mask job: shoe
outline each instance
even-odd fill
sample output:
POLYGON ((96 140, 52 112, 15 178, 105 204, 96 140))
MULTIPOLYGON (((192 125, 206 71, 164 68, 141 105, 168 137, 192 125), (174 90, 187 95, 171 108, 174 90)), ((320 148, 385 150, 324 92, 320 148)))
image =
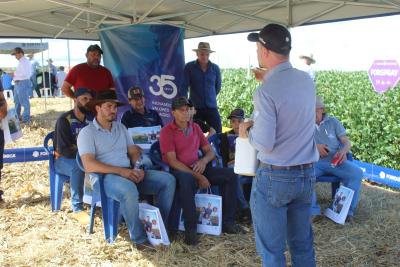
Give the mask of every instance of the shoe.
POLYGON ((251 211, 250 208, 243 208, 245 209, 240 209, 238 212, 238 221, 241 223, 251 223, 252 219, 251 215, 251 211))
POLYGON ((149 250, 153 250, 154 248, 147 240, 143 242, 144 243, 135 244, 137 250, 142 251, 149 250))
POLYGON ((187 245, 191 245, 194 246, 198 244, 198 239, 196 231, 185 231, 185 236, 184 241, 187 245))
POLYGON ((352 215, 348 215, 346 218, 345 222, 351 224, 355 223, 354 222, 354 217, 352 215))
POLYGON ((90 216, 84 211, 77 211, 79 212, 75 212, 70 216, 74 219, 77 220, 80 224, 85 225, 91 224, 90 223, 90 216))
POLYGON ((5 202, 3 198, 2 199, 2 195, 5 193, 1 190, 0 191, 0 203, 5 202))
POLYGON ((171 243, 177 239, 177 230, 168 230, 168 236, 169 240, 171 243))
POLYGON ((223 225, 222 230, 223 233, 232 234, 245 234, 246 232, 240 225, 236 224, 229 224, 227 225, 223 225))

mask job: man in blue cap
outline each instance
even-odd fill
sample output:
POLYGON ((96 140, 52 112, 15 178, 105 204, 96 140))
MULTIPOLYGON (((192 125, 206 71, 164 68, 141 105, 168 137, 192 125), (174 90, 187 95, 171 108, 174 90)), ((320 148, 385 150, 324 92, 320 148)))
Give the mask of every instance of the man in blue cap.
POLYGON ((83 224, 88 224, 89 220, 89 215, 83 211, 83 198, 84 172, 80 170, 80 169, 76 162, 77 144, 77 138, 80 131, 83 128, 88 124, 88 120, 87 115, 88 111, 85 106, 93 97, 93 93, 88 89, 84 88, 80 88, 74 92, 74 108, 59 117, 56 123, 54 138, 55 158, 55 170, 59 173, 70 177, 71 201, 72 209, 74 213, 74 217, 83 224))
POLYGON ((254 104, 253 121, 243 122, 239 127, 239 134, 242 138, 248 136, 250 144, 257 150, 257 158, 261 161, 252 184, 251 205, 257 249, 262 258, 263 266, 280 267, 286 266, 285 251, 288 245, 293 267, 311 267, 316 266, 313 244, 313 235, 310 218, 311 198, 315 179, 314 164, 319 158, 316 143, 314 139, 315 121, 315 87, 314 83, 308 74, 292 67, 289 58, 291 47, 291 35, 287 28, 277 24, 268 24, 258 33, 252 33, 248 35, 248 41, 256 42, 258 60, 260 67, 268 70, 264 74, 262 82, 253 95, 254 104))

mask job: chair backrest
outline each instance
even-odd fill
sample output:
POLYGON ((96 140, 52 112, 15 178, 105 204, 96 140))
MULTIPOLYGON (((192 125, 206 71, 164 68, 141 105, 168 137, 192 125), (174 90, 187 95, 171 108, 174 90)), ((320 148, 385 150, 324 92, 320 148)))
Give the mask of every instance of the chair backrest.
POLYGON ((213 166, 223 167, 223 162, 220 150, 221 134, 215 134, 207 138, 215 154, 216 158, 213 162, 213 166))
POLYGON ((44 147, 49 154, 49 155, 54 153, 54 148, 49 147, 49 142, 51 141, 52 144, 54 144, 53 139, 54 141, 54 131, 53 131, 49 133, 45 136, 43 144, 44 147))
POLYGON ((149 152, 149 156, 153 164, 161 169, 165 171, 168 171, 169 169, 168 165, 162 161, 162 155, 159 141, 155 141, 151 146, 149 152))

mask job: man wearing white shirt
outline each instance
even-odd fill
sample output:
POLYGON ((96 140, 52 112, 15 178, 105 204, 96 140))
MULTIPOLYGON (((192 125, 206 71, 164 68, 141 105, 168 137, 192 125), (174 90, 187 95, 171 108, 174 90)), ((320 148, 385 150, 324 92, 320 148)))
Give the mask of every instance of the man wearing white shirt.
POLYGON ((29 98, 31 87, 31 83, 30 79, 31 75, 31 65, 28 59, 24 56, 24 52, 22 48, 16 47, 13 51, 11 55, 15 56, 19 63, 13 77, 14 83, 14 96, 15 108, 17 113, 20 118, 21 116, 21 105, 24 109, 22 116, 22 123, 30 123, 30 105, 29 98))

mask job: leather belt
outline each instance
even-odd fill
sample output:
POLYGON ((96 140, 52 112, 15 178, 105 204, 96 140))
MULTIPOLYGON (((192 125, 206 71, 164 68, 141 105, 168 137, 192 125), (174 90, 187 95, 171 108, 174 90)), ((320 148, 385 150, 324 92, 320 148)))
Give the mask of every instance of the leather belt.
POLYGON ((261 168, 269 168, 273 170, 294 170, 305 169, 313 167, 313 163, 309 163, 297 165, 289 166, 280 166, 268 164, 261 162, 260 165, 261 168))

